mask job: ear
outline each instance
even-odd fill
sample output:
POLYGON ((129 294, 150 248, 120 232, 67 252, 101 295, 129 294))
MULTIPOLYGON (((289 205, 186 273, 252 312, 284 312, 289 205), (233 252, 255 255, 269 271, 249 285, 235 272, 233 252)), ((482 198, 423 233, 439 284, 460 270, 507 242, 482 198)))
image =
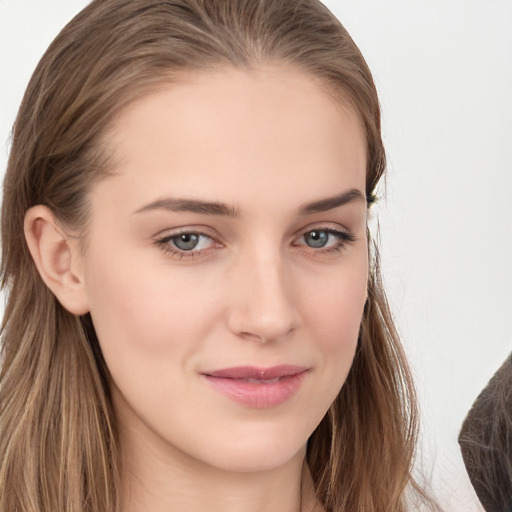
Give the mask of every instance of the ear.
POLYGON ((75 315, 83 315, 89 311, 86 289, 83 274, 82 254, 80 249, 79 240, 72 238, 66 234, 56 221, 52 211, 47 207, 40 204, 29 209, 25 216, 24 228, 25 236, 30 252, 40 275, 44 282, 57 298, 64 308, 75 315))

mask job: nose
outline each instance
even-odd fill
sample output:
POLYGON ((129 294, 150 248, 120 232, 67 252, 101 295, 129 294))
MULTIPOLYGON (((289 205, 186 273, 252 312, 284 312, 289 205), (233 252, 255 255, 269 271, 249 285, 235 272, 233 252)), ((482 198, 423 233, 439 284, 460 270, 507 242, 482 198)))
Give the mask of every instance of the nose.
POLYGON ((253 255, 232 267, 230 283, 232 287, 231 301, 228 321, 230 330, 236 335, 246 339, 253 339, 265 343, 282 339, 286 337, 297 328, 299 321, 299 316, 292 287, 291 277, 284 264, 280 255, 253 255))

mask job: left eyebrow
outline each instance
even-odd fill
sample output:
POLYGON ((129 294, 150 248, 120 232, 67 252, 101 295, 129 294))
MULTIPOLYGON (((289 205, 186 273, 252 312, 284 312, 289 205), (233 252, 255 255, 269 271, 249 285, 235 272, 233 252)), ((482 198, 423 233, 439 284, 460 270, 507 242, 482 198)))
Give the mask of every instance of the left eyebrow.
POLYGON ((155 201, 140 208, 134 212, 136 214, 148 211, 162 209, 175 212, 189 212, 201 214, 235 217, 239 217, 239 211, 235 208, 223 203, 203 201, 194 199, 164 198, 155 201))
POLYGON ((367 202, 365 195, 357 189, 351 189, 338 195, 331 197, 322 199, 302 205, 299 209, 299 214, 301 216, 324 212, 334 209, 354 201, 361 201, 365 203, 367 202))

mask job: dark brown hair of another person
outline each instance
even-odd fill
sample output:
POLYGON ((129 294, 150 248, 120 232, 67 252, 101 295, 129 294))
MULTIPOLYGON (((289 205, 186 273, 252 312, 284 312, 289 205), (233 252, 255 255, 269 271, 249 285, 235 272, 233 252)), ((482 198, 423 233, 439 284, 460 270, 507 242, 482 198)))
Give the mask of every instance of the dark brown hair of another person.
POLYGON ((512 353, 490 381, 475 401, 464 422, 459 437, 459 442, 464 462, 472 484, 479 499, 487 512, 512 512, 512 353))

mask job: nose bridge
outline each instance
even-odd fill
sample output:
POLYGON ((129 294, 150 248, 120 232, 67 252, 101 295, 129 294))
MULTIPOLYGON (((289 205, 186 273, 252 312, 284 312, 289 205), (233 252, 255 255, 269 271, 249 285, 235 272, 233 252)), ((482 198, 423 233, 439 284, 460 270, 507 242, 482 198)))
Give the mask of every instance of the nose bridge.
POLYGON ((230 313, 230 326, 233 332, 244 337, 256 338, 263 342, 275 340, 284 336, 296 327, 298 317, 292 292, 289 271, 279 248, 260 247, 241 257, 236 267, 235 285, 236 291, 233 295, 230 313))

